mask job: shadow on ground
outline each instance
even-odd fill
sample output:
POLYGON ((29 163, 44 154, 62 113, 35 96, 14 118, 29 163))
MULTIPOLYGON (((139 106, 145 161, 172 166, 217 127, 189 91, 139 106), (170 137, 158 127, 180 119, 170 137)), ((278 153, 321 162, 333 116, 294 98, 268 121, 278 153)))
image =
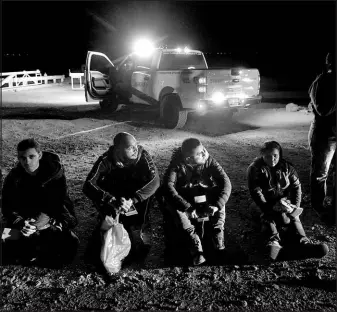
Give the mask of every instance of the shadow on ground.
POLYGON ((326 280, 312 277, 308 277, 300 280, 296 279, 289 279, 282 281, 280 281, 277 283, 286 285, 292 287, 302 286, 303 287, 314 288, 324 290, 330 292, 336 292, 336 279, 332 280, 326 280))

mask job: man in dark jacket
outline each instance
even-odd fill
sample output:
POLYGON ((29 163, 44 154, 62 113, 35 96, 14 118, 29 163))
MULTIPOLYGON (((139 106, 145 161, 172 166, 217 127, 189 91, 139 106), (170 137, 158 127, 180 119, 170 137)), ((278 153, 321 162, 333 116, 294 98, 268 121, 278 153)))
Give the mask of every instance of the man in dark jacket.
POLYGON ((181 148, 174 150, 170 164, 164 175, 162 193, 167 204, 167 208, 184 232, 185 236, 189 243, 191 256, 192 256, 194 265, 199 265, 206 261, 203 254, 202 244, 199 236, 196 232, 193 221, 204 214, 208 214, 213 230, 213 239, 216 250, 220 251, 225 249, 224 240, 225 206, 229 198, 231 191, 231 183, 226 173, 216 160, 210 155, 198 139, 190 138, 183 142, 181 148))
POLYGON ((309 90, 309 94, 311 99, 311 103, 314 115, 314 119, 311 124, 308 137, 311 151, 311 171, 310 175, 311 187, 311 204, 313 209, 321 216, 327 214, 332 214, 329 219, 335 221, 335 197, 336 193, 335 184, 335 169, 334 172, 334 179, 333 202, 330 208, 330 212, 324 205, 327 185, 326 184, 330 166, 335 154, 336 146, 336 86, 335 53, 329 53, 326 58, 326 67, 324 71, 316 77, 309 90))
POLYGON ((13 168, 5 178, 2 193, 2 212, 5 223, 5 230, 9 231, 3 238, 4 258, 21 261, 27 263, 36 263, 44 265, 60 265, 70 262, 75 256, 78 244, 78 239, 71 229, 75 227, 77 223, 73 205, 68 195, 65 174, 59 156, 53 152, 42 151, 39 144, 33 139, 27 139, 20 142, 17 147, 18 164, 13 168))
POLYGON ((83 192, 88 198, 92 200, 99 213, 99 222, 98 226, 94 232, 92 240, 87 249, 87 256, 95 258, 94 263, 98 260, 96 256, 99 256, 100 244, 99 230, 100 224, 107 214, 114 217, 119 213, 119 221, 123 224, 130 235, 132 246, 131 250, 134 255, 136 250, 150 249, 149 240, 145 233, 145 229, 149 224, 149 203, 151 198, 159 187, 160 181, 157 169, 149 153, 140 145, 138 145, 136 139, 129 133, 123 132, 117 134, 114 139, 113 144, 108 151, 98 158, 87 178, 83 187, 83 192))

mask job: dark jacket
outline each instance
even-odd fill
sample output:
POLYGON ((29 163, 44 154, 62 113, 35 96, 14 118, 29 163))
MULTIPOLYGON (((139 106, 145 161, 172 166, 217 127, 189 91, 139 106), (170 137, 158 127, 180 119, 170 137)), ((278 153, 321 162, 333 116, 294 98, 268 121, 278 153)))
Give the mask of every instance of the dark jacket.
POLYGON ((114 146, 111 146, 108 151, 98 158, 87 178, 84 184, 83 189, 84 194, 96 204, 99 206, 105 206, 113 197, 118 198, 123 197, 127 199, 132 199, 135 204, 144 201, 154 194, 158 188, 160 183, 159 175, 156 167, 150 155, 142 146, 138 146, 138 156, 136 162, 128 167, 121 167, 113 160, 113 152, 114 146))
POLYGON ((301 200, 301 185, 296 171, 290 163, 283 159, 281 159, 277 165, 273 168, 268 167, 261 156, 253 161, 248 168, 247 172, 248 180, 248 186, 250 194, 255 203, 260 207, 263 212, 267 212, 271 210, 274 205, 283 197, 288 197, 293 205, 300 206, 301 200))
POLYGON ((13 168, 5 178, 2 193, 2 211, 8 225, 20 228, 26 219, 34 218, 35 220, 43 222, 44 218, 53 219, 58 223, 62 223, 62 227, 70 229, 77 225, 77 219, 74 211, 74 207, 68 195, 66 179, 64 172, 63 166, 58 155, 54 153, 44 151, 40 160, 38 171, 36 176, 29 175, 19 163, 13 168))
POLYGON ((173 150, 171 161, 164 175, 162 189, 162 194, 167 202, 178 210, 182 211, 186 211, 192 207, 193 200, 193 196, 191 193, 190 184, 201 183, 216 191, 212 193, 212 198, 209 198, 209 204, 215 206, 220 209, 223 209, 229 198, 232 186, 229 178, 221 166, 214 158, 209 155, 205 164, 193 167, 185 163, 182 153, 180 148, 173 150))
POLYGON ((311 103, 313 108, 313 112, 315 117, 312 124, 312 135, 319 138, 328 138, 336 136, 336 76, 335 71, 330 72, 332 73, 325 72, 317 76, 311 85, 309 90, 309 94, 311 99, 311 103))

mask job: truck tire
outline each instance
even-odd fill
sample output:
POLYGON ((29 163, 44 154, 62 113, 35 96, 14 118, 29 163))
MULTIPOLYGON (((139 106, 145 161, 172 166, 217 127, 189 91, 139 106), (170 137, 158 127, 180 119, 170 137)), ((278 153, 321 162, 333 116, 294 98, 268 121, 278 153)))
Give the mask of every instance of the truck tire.
POLYGON ((105 99, 99 102, 100 106, 102 111, 107 112, 113 112, 117 111, 119 104, 117 98, 107 98, 109 99, 105 99))
POLYGON ((178 129, 183 128, 186 123, 188 114, 188 110, 182 110, 180 105, 178 96, 174 95, 166 95, 162 100, 160 106, 160 115, 166 128, 171 129, 178 129))

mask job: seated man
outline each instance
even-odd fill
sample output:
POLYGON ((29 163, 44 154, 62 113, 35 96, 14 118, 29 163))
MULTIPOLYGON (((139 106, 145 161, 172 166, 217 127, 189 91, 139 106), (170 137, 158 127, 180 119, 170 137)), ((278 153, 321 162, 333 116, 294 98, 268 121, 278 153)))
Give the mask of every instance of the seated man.
POLYGON ((173 151, 172 158, 163 180, 162 193, 168 209, 171 213, 179 226, 183 231, 188 242, 190 251, 194 265, 199 265, 207 261, 204 257, 202 244, 199 236, 196 232, 193 220, 203 216, 208 215, 212 226, 215 249, 220 251, 225 249, 224 240, 225 206, 229 198, 231 191, 231 183, 226 173, 216 160, 210 155, 198 139, 190 138, 184 141, 181 147, 173 151))
POLYGON ((9 172, 4 181, 2 192, 2 209, 5 226, 2 236, 3 260, 14 261, 21 263, 35 263, 48 266, 59 266, 72 261, 77 251, 78 239, 71 229, 75 227, 77 223, 73 205, 68 195, 66 180, 63 167, 57 154, 41 150, 40 145, 33 139, 25 139, 18 144, 17 149, 18 164, 9 172))
POLYGON ((149 242, 144 232, 145 227, 149 225, 149 214, 148 207, 151 196, 155 193, 159 186, 160 181, 157 169, 150 155, 142 146, 138 145, 136 139, 129 133, 123 132, 117 134, 113 141, 113 145, 103 155, 99 157, 89 174, 83 186, 83 192, 88 198, 92 200, 99 213, 99 223, 94 233, 86 253, 87 259, 97 265, 101 247, 100 240, 100 226, 106 215, 110 215, 114 218, 119 213, 119 220, 128 232, 131 240, 131 253, 138 249, 149 251, 149 242))
POLYGON ((280 251, 286 241, 292 242, 300 254, 319 258, 324 256, 328 251, 327 245, 323 244, 312 244, 306 235, 305 231, 299 218, 302 208, 300 208, 301 198, 301 184, 296 171, 292 164, 285 160, 283 157, 282 149, 279 143, 275 141, 269 141, 264 144, 260 150, 261 156, 256 158, 250 165, 247 172, 248 180, 248 188, 254 204, 250 206, 251 209, 258 212, 262 225, 262 230, 266 237, 267 256, 272 260, 277 260, 280 251), (283 238, 289 238, 284 241, 279 233, 287 228, 287 235, 283 238))

